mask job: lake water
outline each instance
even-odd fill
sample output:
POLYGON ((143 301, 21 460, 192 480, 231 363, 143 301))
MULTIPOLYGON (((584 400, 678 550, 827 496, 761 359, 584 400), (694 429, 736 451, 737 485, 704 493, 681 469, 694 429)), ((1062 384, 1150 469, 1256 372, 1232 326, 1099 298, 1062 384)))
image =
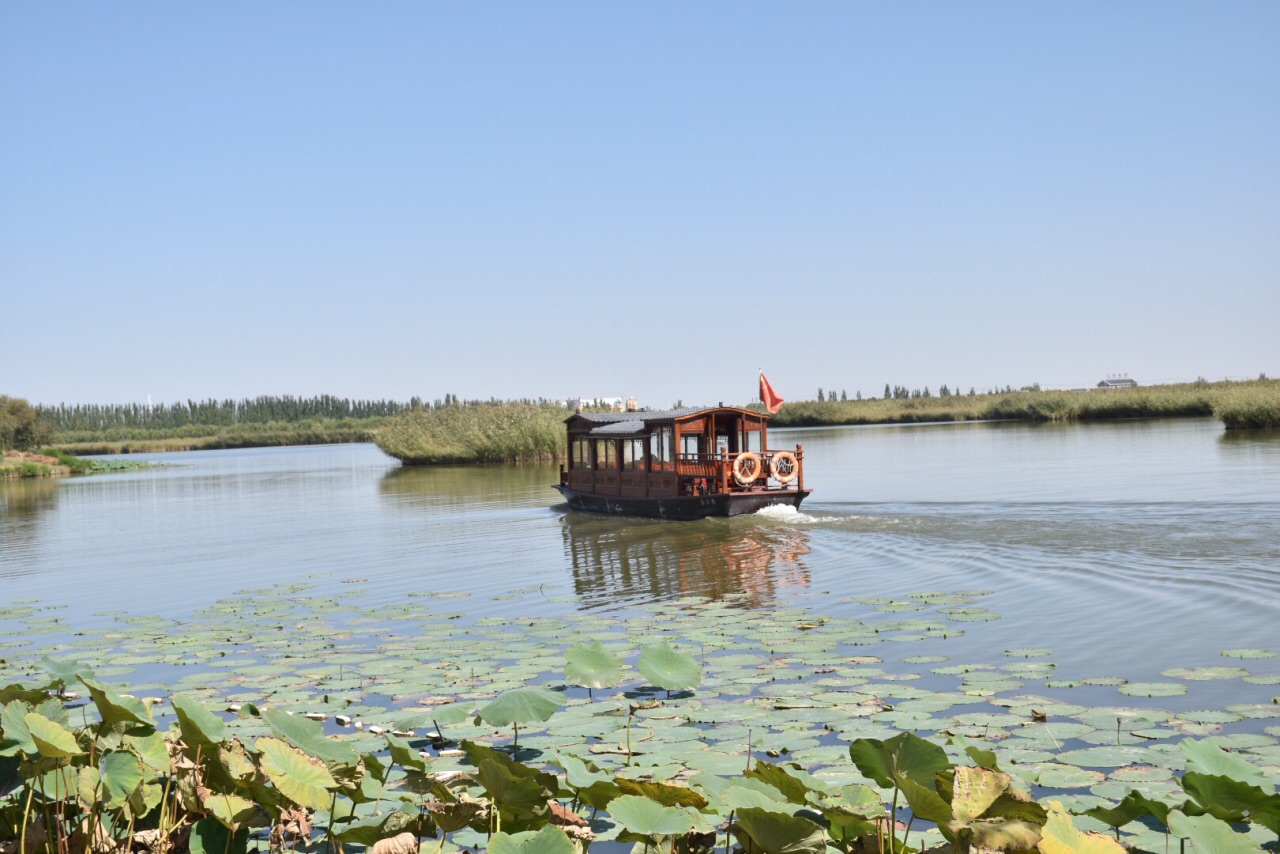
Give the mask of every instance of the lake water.
MULTIPOLYGON (((412 591, 468 592, 457 604, 469 617, 631 609, 688 595, 739 595, 755 606, 798 606, 834 616, 868 612, 860 597, 899 597, 919 591, 990 590, 981 603, 1001 618, 956 625, 964 634, 946 641, 952 660, 998 660, 1009 647, 1049 647, 1064 678, 1115 675, 1135 680, 1159 679, 1162 668, 1224 664, 1223 648, 1280 648, 1280 436, 1229 436, 1211 419, 1057 426, 993 423, 772 431, 775 448, 803 442, 812 497, 801 511, 684 523, 569 513, 549 485, 557 478, 552 466, 405 469, 370 444, 146 455, 162 469, 57 481, 0 483, 0 607, 32 599, 65 605, 57 614, 69 630, 104 627, 121 611, 181 619, 233 591, 283 581, 304 581, 335 597, 360 589, 364 606, 396 601, 412 591)), ((1218 683, 1185 702, 1229 701, 1241 683, 1218 683)), ((1250 669, 1274 673, 1274 658, 1250 669)))

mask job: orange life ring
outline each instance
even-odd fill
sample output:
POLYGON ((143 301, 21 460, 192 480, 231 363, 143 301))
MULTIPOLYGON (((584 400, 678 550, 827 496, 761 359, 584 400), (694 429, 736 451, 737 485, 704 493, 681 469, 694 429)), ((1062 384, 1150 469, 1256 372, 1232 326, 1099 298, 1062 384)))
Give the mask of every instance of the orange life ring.
POLYGON ((795 480, 798 474, 799 465, 797 457, 791 452, 782 451, 774 453, 770 460, 770 475, 782 485, 786 485, 795 480))
POLYGON ((734 461, 732 470, 735 481, 741 486, 745 487, 753 484, 761 471, 760 457, 752 452, 743 452, 734 461))

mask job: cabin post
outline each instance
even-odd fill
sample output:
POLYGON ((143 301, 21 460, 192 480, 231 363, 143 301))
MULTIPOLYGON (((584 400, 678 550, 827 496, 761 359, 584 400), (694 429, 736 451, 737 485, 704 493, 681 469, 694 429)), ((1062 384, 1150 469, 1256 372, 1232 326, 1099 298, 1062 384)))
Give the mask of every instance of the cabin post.
POLYGON ((804 490, 804 476, 803 453, 803 448, 802 444, 797 444, 796 449, 796 456, 798 465, 797 488, 800 492, 804 490))

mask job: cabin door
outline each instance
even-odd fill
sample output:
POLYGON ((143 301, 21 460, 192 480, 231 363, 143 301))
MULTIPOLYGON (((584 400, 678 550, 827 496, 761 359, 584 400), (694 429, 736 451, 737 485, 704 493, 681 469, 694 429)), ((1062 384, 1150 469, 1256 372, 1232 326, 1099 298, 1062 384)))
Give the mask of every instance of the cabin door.
POLYGON ((718 420, 716 424, 715 449, 718 454, 737 453, 740 449, 740 444, 736 420, 720 421, 718 420))

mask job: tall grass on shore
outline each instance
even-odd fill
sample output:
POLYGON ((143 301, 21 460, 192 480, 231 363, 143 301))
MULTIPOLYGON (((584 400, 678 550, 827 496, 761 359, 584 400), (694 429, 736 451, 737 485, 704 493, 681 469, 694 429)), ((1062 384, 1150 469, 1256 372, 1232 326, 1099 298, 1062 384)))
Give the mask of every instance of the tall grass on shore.
POLYGON ((572 413, 565 406, 551 404, 504 403, 483 403, 410 412, 392 418, 387 425, 376 432, 375 441, 384 452, 408 464, 476 463, 552 461, 563 457, 566 449, 564 420, 572 413))
POLYGON ((372 442, 375 428, 387 423, 387 419, 338 419, 319 418, 297 422, 248 423, 231 426, 192 425, 174 428, 152 429, 113 427, 105 431, 80 430, 56 433, 50 444, 63 451, 77 455, 144 453, 216 449, 372 442))
POLYGON ((1280 383, 1272 383, 1270 387, 1238 392, 1228 392, 1215 403, 1214 414, 1221 419, 1228 430, 1268 428, 1280 428, 1280 383))
POLYGON ((789 427, 989 420, 1020 420, 1038 422, 1092 421, 1133 418, 1190 417, 1218 415, 1230 426, 1269 426, 1280 426, 1280 381, 1262 379, 1248 382, 1202 382, 1121 389, 1101 389, 1054 391, 1025 391, 980 395, 851 401, 804 401, 786 404, 771 422, 773 427, 789 427), (1229 413, 1239 421, 1233 424, 1224 413, 1229 413))

